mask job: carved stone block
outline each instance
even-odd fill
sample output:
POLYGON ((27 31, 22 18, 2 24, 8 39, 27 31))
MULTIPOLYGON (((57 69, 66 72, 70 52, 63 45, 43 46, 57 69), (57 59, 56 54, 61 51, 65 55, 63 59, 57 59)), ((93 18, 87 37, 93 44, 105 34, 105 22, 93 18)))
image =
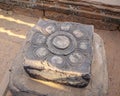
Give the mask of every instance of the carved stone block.
POLYGON ((108 84, 107 75, 106 59, 104 51, 104 47, 103 43, 101 39, 98 35, 94 33, 93 28, 93 26, 70 22, 59 22, 51 20, 45 20, 41 19, 32 30, 28 33, 26 41, 20 53, 14 62, 14 64, 11 70, 10 82, 10 86, 12 93, 13 91, 14 96, 19 96, 14 94, 29 94, 27 95, 18 95, 21 96, 104 96, 105 93, 106 95, 107 89, 107 82, 108 84))
POLYGON ((90 78, 90 64, 91 66, 93 55, 92 57, 93 33, 93 26, 88 25, 84 25, 76 23, 68 22, 58 22, 50 20, 40 20, 36 26, 31 30, 32 36, 29 37, 31 37, 25 46, 27 50, 24 57, 25 57, 24 67, 27 73, 32 77, 38 79, 42 79, 59 83, 76 87, 84 87, 88 85, 90 78))

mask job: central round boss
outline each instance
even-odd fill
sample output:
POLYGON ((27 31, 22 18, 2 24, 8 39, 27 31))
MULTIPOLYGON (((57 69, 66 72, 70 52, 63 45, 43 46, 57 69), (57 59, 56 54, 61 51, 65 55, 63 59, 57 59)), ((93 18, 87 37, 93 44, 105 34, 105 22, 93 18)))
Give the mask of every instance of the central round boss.
POLYGON ((53 53, 59 55, 66 55, 72 52, 73 52, 77 45, 77 43, 75 37, 71 34, 67 32, 61 31, 57 31, 59 32, 56 32, 50 35, 47 40, 46 44, 47 44, 49 50, 53 53))
POLYGON ((53 42, 52 42, 55 47, 57 48, 64 49, 68 47, 70 43, 69 37, 68 39, 66 36, 56 36, 53 40, 53 42))

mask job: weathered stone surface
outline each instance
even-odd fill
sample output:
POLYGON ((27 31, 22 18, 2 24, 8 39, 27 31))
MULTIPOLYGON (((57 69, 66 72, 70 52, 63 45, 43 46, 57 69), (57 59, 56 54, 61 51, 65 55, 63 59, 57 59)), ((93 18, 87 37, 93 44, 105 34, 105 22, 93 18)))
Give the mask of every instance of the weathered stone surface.
MULTIPOLYGON (((59 84, 48 81, 40 80, 36 80, 32 78, 31 79, 25 71, 23 67, 24 59, 24 52, 23 50, 27 49, 24 47, 18 56, 17 56, 11 69, 12 70, 11 72, 10 81, 9 85, 12 92, 13 92, 13 96, 32 96, 32 95, 29 94, 36 94, 34 95, 33 96, 105 96, 106 92, 107 94, 108 82, 107 70, 106 59, 104 49, 103 42, 100 37, 96 34, 94 32, 93 39, 93 58, 91 66, 91 78, 90 82, 87 87, 83 88, 76 88, 69 86, 59 84)), ((54 72, 50 70, 50 72, 47 71, 48 75, 44 74, 42 74, 47 76, 47 78, 51 78, 51 74, 53 74, 55 79, 59 77, 55 77, 60 75, 55 75, 52 73, 54 72)), ((85 79, 89 79, 89 75, 86 75, 82 77, 85 79)), ((61 60, 59 61, 58 59, 58 62, 61 62, 61 60)), ((36 72, 36 70, 31 70, 34 71, 36 72)), ((36 66, 38 65, 33 65, 36 66)), ((32 61, 31 63, 33 63, 32 61)), ((52 77, 53 79, 53 76, 52 77)))
MULTIPOLYGON (((10 83, 10 87, 14 95, 18 94, 21 96, 25 94, 27 95, 30 94, 34 96, 33 92, 34 93, 39 95, 52 96, 75 96, 71 93, 75 91, 79 94, 76 95, 88 96, 91 94, 94 96, 94 91, 98 94, 104 94, 104 93, 101 88, 103 88, 103 81, 104 77, 99 75, 102 69, 107 70, 103 68, 103 63, 105 64, 106 63, 104 59, 105 59, 104 53, 104 49, 100 49, 104 47, 103 46, 101 39, 93 32, 93 26, 81 24, 70 22, 57 22, 57 21, 41 19, 28 34, 27 37, 25 44, 18 58, 21 61, 15 61, 15 63, 21 64, 19 65, 15 64, 11 70, 12 70, 11 78, 10 83), (56 92, 60 93, 60 95, 56 95, 58 94, 51 91, 50 92, 50 93, 42 91, 39 91, 42 89, 38 89, 41 87, 46 89, 45 83, 49 83, 51 83, 46 86, 50 86, 50 84, 55 84, 50 87, 54 92, 56 89, 56 92), (93 66, 94 61, 98 61, 95 63, 101 70, 96 70, 95 65, 93 66), (98 76, 94 75, 98 71, 99 71, 98 76), (57 88, 59 89, 54 88, 52 89, 51 87, 55 87, 57 84, 57 88), (32 80, 36 80, 39 81, 40 83, 39 83, 32 80), (101 63, 100 67, 97 63, 101 63), (99 80, 95 81, 99 77, 99 80), (43 84, 41 86, 41 82, 45 84, 43 84), (35 86, 32 84, 36 83, 35 86), (32 88, 36 87, 37 88, 33 89, 32 88), (29 84, 27 83, 31 83, 31 85, 29 84), (95 85, 91 85, 94 84, 95 82, 95 85), (79 36, 76 35, 79 34, 79 36), (93 79, 94 81, 91 80, 93 79), (37 86, 39 85, 40 87, 37 86), (82 87, 87 87, 85 88, 82 87), (84 88, 82 89, 79 88, 84 88), (101 91, 100 93, 98 92, 101 91)), ((101 75, 105 74, 102 73, 101 75)))
POLYGON ((41 80, 43 79, 49 81, 56 82, 62 84, 68 85, 81 88, 82 87, 86 87, 88 84, 90 80, 91 75, 90 72, 90 67, 92 62, 93 56, 92 48, 93 46, 93 26, 91 25, 87 25, 71 22, 61 22, 50 20, 41 19, 31 31, 29 36, 28 36, 26 44, 24 47, 25 49, 23 54, 24 56, 24 61, 23 66, 25 70, 29 75, 30 77, 41 80), (83 77, 87 75, 89 75, 87 79, 83 78, 83 77))
POLYGON ((70 44, 70 42, 69 38, 68 38, 65 36, 56 36, 53 40, 53 42, 52 42, 54 46, 58 48, 63 49, 67 48, 70 44))

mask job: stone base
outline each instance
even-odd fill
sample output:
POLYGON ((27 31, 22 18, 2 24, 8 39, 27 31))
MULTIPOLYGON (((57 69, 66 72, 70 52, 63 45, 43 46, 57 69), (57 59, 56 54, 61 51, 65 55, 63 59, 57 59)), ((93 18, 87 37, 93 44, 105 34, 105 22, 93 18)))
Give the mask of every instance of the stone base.
POLYGON ((10 89, 13 94, 13 96, 105 96, 107 92, 108 86, 108 79, 107 66, 105 54, 103 42, 101 38, 96 34, 94 34, 94 39, 93 37, 94 45, 93 62, 91 66, 91 80, 88 86, 84 88, 76 88, 68 86, 66 86, 58 84, 51 82, 39 80, 36 80, 29 77, 26 73, 23 68, 23 64, 22 64, 24 61, 23 57, 23 53, 21 51, 16 58, 12 67, 11 70, 10 80, 9 85, 10 89))

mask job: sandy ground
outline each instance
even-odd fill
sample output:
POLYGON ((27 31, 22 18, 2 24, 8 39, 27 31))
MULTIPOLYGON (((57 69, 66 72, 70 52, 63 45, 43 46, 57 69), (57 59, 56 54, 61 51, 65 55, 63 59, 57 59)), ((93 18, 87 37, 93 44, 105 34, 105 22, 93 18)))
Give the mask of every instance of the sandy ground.
POLYGON ((5 79, 2 79, 6 77, 6 73, 7 73, 13 61, 13 60, 16 56, 16 55, 19 51, 23 43, 23 42, 25 39, 26 32, 31 29, 32 25, 33 27, 35 22, 36 23, 38 20, 35 18, 27 17, 20 15, 12 15, 12 13, 10 12, 5 11, 1 10, 0 11, 0 46, 1 44, 0 51, 0 87, 3 87, 1 83, 4 82, 5 79))
MULTIPOLYGON (((25 35, 27 31, 29 31, 32 26, 38 21, 38 19, 21 15, 16 15, 5 11, 1 11, 0 9, 0 46, 1 44, 0 51, 0 82, 1 82, 3 78, 6 71, 10 69, 9 68, 12 62, 16 55, 19 51, 25 39, 25 35)), ((105 46, 107 58, 108 63, 109 81, 109 85, 108 96, 120 96, 120 75, 119 77, 120 71, 120 50, 119 52, 120 46, 120 32, 118 31, 111 31, 99 30, 95 29, 96 34, 97 33, 103 38, 105 46)), ((8 96, 10 96, 9 94, 8 96)))
POLYGON ((99 30, 95 30, 96 34, 97 33, 103 38, 105 46, 107 61, 108 65, 109 81, 109 85, 108 96, 120 96, 120 31, 109 31, 99 30))

